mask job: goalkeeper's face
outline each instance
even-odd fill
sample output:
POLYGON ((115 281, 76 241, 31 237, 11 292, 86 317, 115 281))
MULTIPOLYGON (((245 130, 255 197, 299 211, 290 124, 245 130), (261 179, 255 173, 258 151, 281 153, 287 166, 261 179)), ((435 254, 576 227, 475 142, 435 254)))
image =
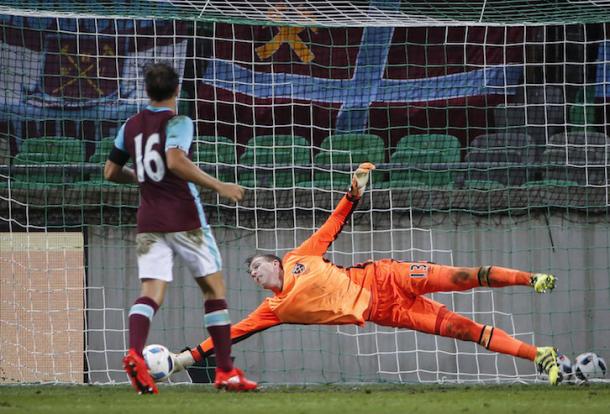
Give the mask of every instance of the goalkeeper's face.
POLYGON ((249 269, 249 274, 255 282, 257 284, 263 288, 275 291, 281 291, 283 283, 281 263, 277 260, 270 260, 264 257, 255 257, 250 264, 249 269))

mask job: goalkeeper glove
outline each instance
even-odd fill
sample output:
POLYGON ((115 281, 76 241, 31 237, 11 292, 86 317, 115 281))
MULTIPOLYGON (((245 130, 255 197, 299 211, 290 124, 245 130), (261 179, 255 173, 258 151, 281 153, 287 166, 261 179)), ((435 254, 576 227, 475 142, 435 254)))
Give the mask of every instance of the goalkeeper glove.
POLYGON ((374 164, 366 162, 359 165, 358 169, 354 173, 350 190, 350 195, 355 198, 360 198, 363 194, 366 188, 366 186, 369 180, 370 172, 376 168, 374 164))

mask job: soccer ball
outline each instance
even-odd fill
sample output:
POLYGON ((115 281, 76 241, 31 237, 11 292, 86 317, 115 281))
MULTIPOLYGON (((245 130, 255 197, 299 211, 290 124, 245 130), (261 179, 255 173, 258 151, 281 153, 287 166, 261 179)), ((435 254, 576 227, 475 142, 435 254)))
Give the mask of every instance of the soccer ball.
POLYGON ((149 369, 149 372, 153 379, 157 382, 166 380, 172 373, 174 366, 174 362, 171 354, 167 348, 162 345, 155 344, 146 346, 143 350, 143 357, 149 369))
POLYGON ((604 359, 593 352, 586 352, 577 356, 574 366, 575 377, 581 381, 587 381, 594 378, 601 378, 606 375, 607 367, 604 359))
POLYGON ((559 368, 560 376, 560 381, 570 381, 573 376, 573 369, 571 360, 565 355, 561 354, 557 356, 557 363, 559 368))

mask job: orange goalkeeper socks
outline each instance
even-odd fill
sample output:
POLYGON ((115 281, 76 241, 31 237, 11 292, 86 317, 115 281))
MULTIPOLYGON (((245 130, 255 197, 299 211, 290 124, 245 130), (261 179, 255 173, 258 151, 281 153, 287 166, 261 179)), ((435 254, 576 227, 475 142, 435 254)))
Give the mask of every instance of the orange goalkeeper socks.
POLYGON ((536 354, 536 347, 509 336, 504 330, 487 325, 482 325, 454 312, 447 311, 442 319, 440 323, 438 334, 462 340, 475 342, 484 347, 492 351, 527 359, 534 361, 536 354))
POLYGON ((505 331, 495 328, 489 326, 485 326, 482 333, 482 337, 485 337, 486 331, 490 331, 490 335, 486 348, 492 351, 510 355, 534 361, 536 354, 536 347, 533 345, 525 343, 508 335, 505 331))
POLYGON ((496 266, 491 266, 486 277, 480 277, 481 286, 499 287, 519 285, 529 285, 531 280, 531 273, 513 269, 496 266))

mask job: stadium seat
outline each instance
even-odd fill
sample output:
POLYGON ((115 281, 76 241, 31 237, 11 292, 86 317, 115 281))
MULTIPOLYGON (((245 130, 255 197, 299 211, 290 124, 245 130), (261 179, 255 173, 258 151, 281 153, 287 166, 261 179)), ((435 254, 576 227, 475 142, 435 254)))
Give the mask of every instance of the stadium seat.
POLYGON ((596 106, 594 104, 594 97, 595 92, 593 87, 587 87, 579 90, 575 98, 575 103, 569 106, 569 127, 570 131, 580 131, 595 132, 596 128, 595 121, 596 106))
POLYGON ((327 136, 321 143, 321 149, 332 151, 340 150, 344 151, 361 150, 365 149, 375 154, 374 158, 379 158, 378 152, 384 153, 385 145, 383 141, 378 135, 369 134, 349 133, 351 134, 339 134, 327 136))
POLYGON ((510 132, 503 132, 499 133, 481 135, 472 140, 469 152, 465 155, 465 161, 472 163, 506 163, 523 164, 522 167, 515 166, 507 167, 500 165, 492 165, 485 167, 468 169, 466 180, 492 180, 507 185, 521 185, 529 178, 533 178, 536 172, 530 169, 530 165, 535 159, 535 152, 529 136, 525 134, 510 132))
POLYGON ((444 134, 420 134, 403 136, 397 144, 396 150, 389 159, 392 164, 401 164, 407 167, 417 164, 417 169, 409 168, 400 170, 400 166, 390 171, 390 185, 394 188, 419 187, 446 187, 452 184, 453 174, 448 167, 444 168, 438 164, 451 163, 459 162, 461 145, 457 137, 444 134), (437 164, 433 168, 426 167, 426 164, 437 164))
POLYGON ((464 182, 464 188, 469 189, 486 191, 493 190, 499 190, 507 188, 501 183, 495 180, 489 180, 466 179, 464 182))
POLYGON ((505 132, 523 134, 529 135, 534 149, 534 160, 539 161, 544 150, 548 137, 565 130, 565 104, 539 104, 526 106, 522 104, 498 105, 494 110, 495 124, 498 132, 505 132))
POLYGON ((563 148, 559 147, 547 149, 543 155, 544 170, 543 175, 545 180, 550 180, 568 182, 574 182, 580 185, 607 185, 607 175, 608 169, 605 151, 601 151, 597 148, 591 148, 567 146, 563 148))
POLYGON ((72 167, 84 163, 84 148, 81 141, 68 137, 44 137, 40 138, 30 138, 23 141, 20 152, 16 156, 13 163, 16 166, 25 166, 32 167, 12 174, 12 185, 17 188, 44 189, 61 186, 65 184, 83 180, 83 171, 78 172, 73 168, 64 169, 60 166, 72 167), (55 166, 56 170, 51 171, 47 166, 55 166))
POLYGON ((479 150, 486 150, 495 152, 507 150, 513 152, 517 152, 521 158, 521 162, 527 163, 534 160, 533 144, 529 135, 520 133, 508 132, 498 132, 500 133, 487 134, 478 136, 471 141, 470 146, 479 150))
POLYGON ((294 187, 295 183, 311 179, 311 146, 305 138, 299 136, 285 135, 277 135, 273 136, 257 136, 248 141, 245 152, 241 155, 239 162, 241 166, 250 167, 239 173, 239 183, 247 187, 252 187, 256 186, 278 188, 287 188, 294 187))
POLYGON ((197 136, 193 142, 193 162, 198 165, 203 167, 209 174, 225 182, 235 182, 236 148, 235 143, 226 137, 218 136, 197 136))
POLYGON ((578 187, 581 185, 574 181, 565 180, 553 179, 545 179, 533 181, 530 181, 524 184, 524 187, 528 188, 537 187, 578 187))
POLYGON ((177 112, 179 115, 183 115, 191 117, 191 106, 194 101, 189 94, 185 89, 181 89, 179 97, 177 101, 177 112))
POLYGON ((575 181, 583 185, 587 184, 594 185, 607 185, 608 160, 610 159, 610 139, 604 133, 584 131, 574 131, 554 135, 550 138, 549 147, 545 153, 544 161, 547 166, 546 175, 560 174, 562 178, 571 181, 575 181))
POLYGON ((100 166, 96 171, 89 174, 89 181, 83 181, 77 183, 80 185, 88 186, 95 185, 99 185, 112 186, 116 184, 103 179, 103 167, 114 145, 114 137, 105 137, 97 143, 95 151, 89 160, 89 163, 97 164, 100 166))
POLYGON ((63 172, 51 172, 45 167, 50 166, 61 165, 62 163, 49 160, 46 154, 34 153, 19 153, 14 157, 13 165, 20 168, 12 173, 12 180, 11 184, 13 188, 34 189, 38 189, 42 190, 46 188, 51 188, 59 186, 66 182, 73 182, 73 178, 63 172))
MULTIPOLYGON (((375 134, 343 134, 331 135, 322 140, 320 152, 314 156, 314 186, 321 188, 333 188, 337 185, 344 189, 348 187, 351 181, 351 175, 361 162, 371 162, 378 165, 385 162, 385 146, 383 140, 375 134)), ((385 181, 385 173, 377 169, 371 175, 371 183, 379 183, 385 181)))
POLYGON ((435 162, 460 162, 460 151, 461 145, 457 137, 451 135, 439 134, 420 134, 418 135, 410 135, 402 137, 397 144, 396 151, 423 150, 439 150, 442 158, 435 162))
MULTIPOLYGON (((111 187, 125 184, 120 184, 105 180, 103 175, 104 165, 114 145, 114 137, 106 137, 97 142, 95 151, 89 160, 89 163, 98 164, 98 168, 94 171, 89 173, 89 180, 81 180, 74 183, 75 186, 88 188, 91 187, 111 187)), ((131 162, 127 165, 130 166, 131 162)))
POLYGON ((20 154, 46 154, 48 161, 67 162, 84 162, 84 148, 81 141, 70 137, 43 137, 41 138, 30 138, 23 141, 21 147, 20 154))
POLYGON ((402 169, 398 166, 390 170, 390 182, 392 187, 402 188, 407 187, 446 187, 451 185, 453 181, 453 172, 448 168, 432 168, 431 164, 442 164, 446 162, 446 153, 439 149, 404 150, 396 150, 391 156, 390 160, 391 164, 398 164, 408 168, 402 169))
POLYGON ((468 181, 495 181, 504 185, 517 186, 522 185, 526 180, 526 167, 510 167, 502 165, 502 163, 520 164, 522 160, 521 154, 517 151, 503 149, 491 150, 474 148, 466 154, 465 159, 466 163, 479 163, 481 166, 473 165, 469 166, 467 170, 465 180, 468 181))
POLYGON ((563 132, 551 136, 549 140, 549 144, 551 147, 556 146, 577 146, 593 148, 594 147, 601 151, 610 144, 610 138, 604 134, 599 132, 581 131, 572 131, 567 133, 563 132))
MULTIPOLYGON (((338 186, 344 189, 348 188, 351 181, 352 174, 361 162, 368 162, 379 163, 384 161, 379 159, 375 160, 370 157, 368 152, 360 150, 355 151, 322 151, 314 156, 314 186, 320 188, 334 188, 338 186)), ((383 175, 377 172, 373 172, 371 181, 375 181, 383 175)))

